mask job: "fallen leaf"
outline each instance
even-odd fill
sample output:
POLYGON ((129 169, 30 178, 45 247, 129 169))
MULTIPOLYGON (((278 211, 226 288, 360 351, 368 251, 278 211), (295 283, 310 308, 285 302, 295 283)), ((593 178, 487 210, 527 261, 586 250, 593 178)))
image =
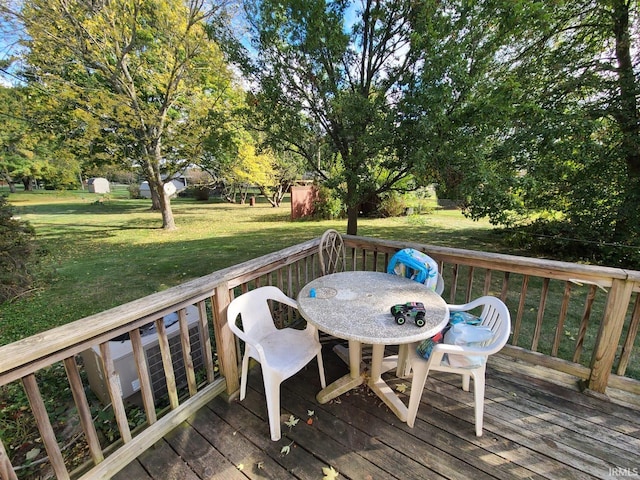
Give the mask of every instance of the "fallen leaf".
POLYGON ((38 448, 32 448, 25 456, 26 460, 29 461, 30 461, 36 458, 40 452, 40 449, 38 448))
POLYGON ((290 415, 289 420, 284 424, 291 428, 295 426, 296 426, 299 421, 300 420, 292 415, 290 415))
POLYGON ((336 480, 338 477, 339 473, 332 467, 323 467, 323 473, 324 475, 323 480, 336 480))
POLYGON ((286 445, 284 446, 283 446, 280 452, 281 454, 286 455, 290 453, 290 445, 286 445))
POLYGON ((244 469, 244 465, 243 464, 239 464, 237 467, 238 470, 242 471, 244 469))
POLYGON ((407 391, 408 387, 408 385, 404 383, 403 383, 396 386, 396 390, 401 393, 405 393, 407 391))
POLYGON ((263 463, 262 461, 257 463, 257 468, 260 470, 264 469, 264 461, 263 463))
POLYGON ((307 413, 307 415, 311 417, 312 415, 313 417, 315 413, 314 410, 308 410, 307 413))
POLYGON ((312 425, 313 423, 313 418, 308 418, 306 423, 309 425, 312 425))

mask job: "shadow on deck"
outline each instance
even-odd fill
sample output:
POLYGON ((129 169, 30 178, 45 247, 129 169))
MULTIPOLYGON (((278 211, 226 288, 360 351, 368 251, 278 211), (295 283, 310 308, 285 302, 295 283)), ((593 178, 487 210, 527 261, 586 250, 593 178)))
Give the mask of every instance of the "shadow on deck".
MULTIPOLYGON (((570 385, 562 385, 521 373, 514 361, 498 355, 490 358, 485 399, 484 434, 479 438, 474 435, 473 412, 473 394, 461 391, 458 376, 434 372, 429 376, 414 429, 401 422, 365 386, 324 405, 318 404, 314 397, 320 387, 315 362, 282 384, 282 440, 271 442, 259 367, 250 373, 248 396, 242 403, 217 398, 147 451, 114 478, 118 480, 141 479, 235 479, 258 478, 318 480, 323 477, 323 467, 334 467, 340 478, 359 479, 521 479, 583 479, 640 476, 640 411, 580 393, 570 385), (284 424, 291 414, 300 420, 291 428, 284 424)), ((327 381, 331 382, 347 372, 347 368, 326 345, 324 354, 327 381)), ((410 387, 410 381, 393 378, 387 381, 393 385, 410 387)))

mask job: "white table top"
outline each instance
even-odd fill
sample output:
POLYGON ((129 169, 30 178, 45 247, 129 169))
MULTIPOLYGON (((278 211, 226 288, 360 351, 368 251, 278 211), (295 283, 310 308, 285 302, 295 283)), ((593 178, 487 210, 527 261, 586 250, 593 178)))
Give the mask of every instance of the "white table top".
POLYGON ((368 344, 398 345, 422 340, 433 336, 446 326, 449 314, 446 302, 436 293, 428 289, 424 285, 403 277, 379 272, 351 271, 332 274, 317 278, 302 288, 297 299, 300 312, 305 319, 322 331, 343 339, 353 340, 368 344), (422 302, 426 310, 425 326, 419 328, 411 319, 402 325, 397 325, 389 309, 394 305, 407 302, 422 302), (310 289, 316 289, 316 298, 310 297, 310 289))

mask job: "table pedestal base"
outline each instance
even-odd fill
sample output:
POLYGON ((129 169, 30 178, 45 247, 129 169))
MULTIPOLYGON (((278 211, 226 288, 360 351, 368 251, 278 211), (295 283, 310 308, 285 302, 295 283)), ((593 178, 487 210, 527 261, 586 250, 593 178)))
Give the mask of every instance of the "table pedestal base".
MULTIPOLYGON (((396 368, 399 374, 401 369, 398 355, 384 357, 385 345, 373 345, 371 363, 370 368, 362 362, 362 346, 360 342, 349 341, 348 353, 349 357, 350 373, 340 378, 319 392, 316 396, 317 401, 322 404, 327 402, 365 383, 392 411, 401 421, 406 422, 408 409, 400 399, 381 377, 381 374, 396 368)), ((337 347, 339 356, 344 360, 344 347, 337 347)), ((402 366, 403 374, 406 367, 402 366)))

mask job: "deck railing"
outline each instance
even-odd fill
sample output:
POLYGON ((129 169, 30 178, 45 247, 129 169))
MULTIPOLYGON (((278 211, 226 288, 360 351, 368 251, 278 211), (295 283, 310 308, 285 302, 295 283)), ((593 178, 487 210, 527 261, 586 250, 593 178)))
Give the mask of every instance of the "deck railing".
MULTIPOLYGON (((276 285, 294 299, 301 287, 321 273, 317 258, 318 238, 229 268, 0 348, 0 386, 21 382, 48 459, 44 464, 56 478, 109 478, 218 394, 233 396, 238 392, 238 346, 225 321, 225 308, 234 296, 261 285, 276 285), (43 393, 39 376, 56 365, 63 365, 69 386, 71 407, 78 425, 77 442, 83 442, 91 458, 79 466, 70 461, 51 421, 51 402, 43 393), (103 402, 110 403, 116 432, 113 439, 101 436, 99 424, 105 421, 94 413, 95 398, 87 394, 88 382, 93 390, 103 389, 103 402), (157 371, 152 369, 145 332, 152 330, 158 346, 162 394, 157 390, 157 371), (133 384, 124 383, 126 374, 113 353, 124 345, 130 349, 129 368, 135 369, 133 384), (175 317, 178 323, 167 328, 168 317, 175 317), (87 372, 95 359, 93 376, 87 380, 87 372), (138 390, 125 402, 125 391, 138 390)), ((640 314, 640 272, 574 264, 346 235, 349 269, 384 271, 392 253, 407 246, 426 252, 439 262, 446 286, 444 296, 449 303, 463 303, 476 296, 489 294, 501 297, 512 311, 513 336, 504 352, 516 358, 572 375, 589 389, 602 393, 621 390, 640 396, 640 378, 637 337, 640 314)), ((0 477, 14 480, 27 470, 11 463, 18 447, 6 444, 4 437, 0 443, 0 477)), ((283 324, 294 319, 291 310, 279 311, 279 319, 283 324)), ((30 458, 32 470, 42 460, 30 458)))

